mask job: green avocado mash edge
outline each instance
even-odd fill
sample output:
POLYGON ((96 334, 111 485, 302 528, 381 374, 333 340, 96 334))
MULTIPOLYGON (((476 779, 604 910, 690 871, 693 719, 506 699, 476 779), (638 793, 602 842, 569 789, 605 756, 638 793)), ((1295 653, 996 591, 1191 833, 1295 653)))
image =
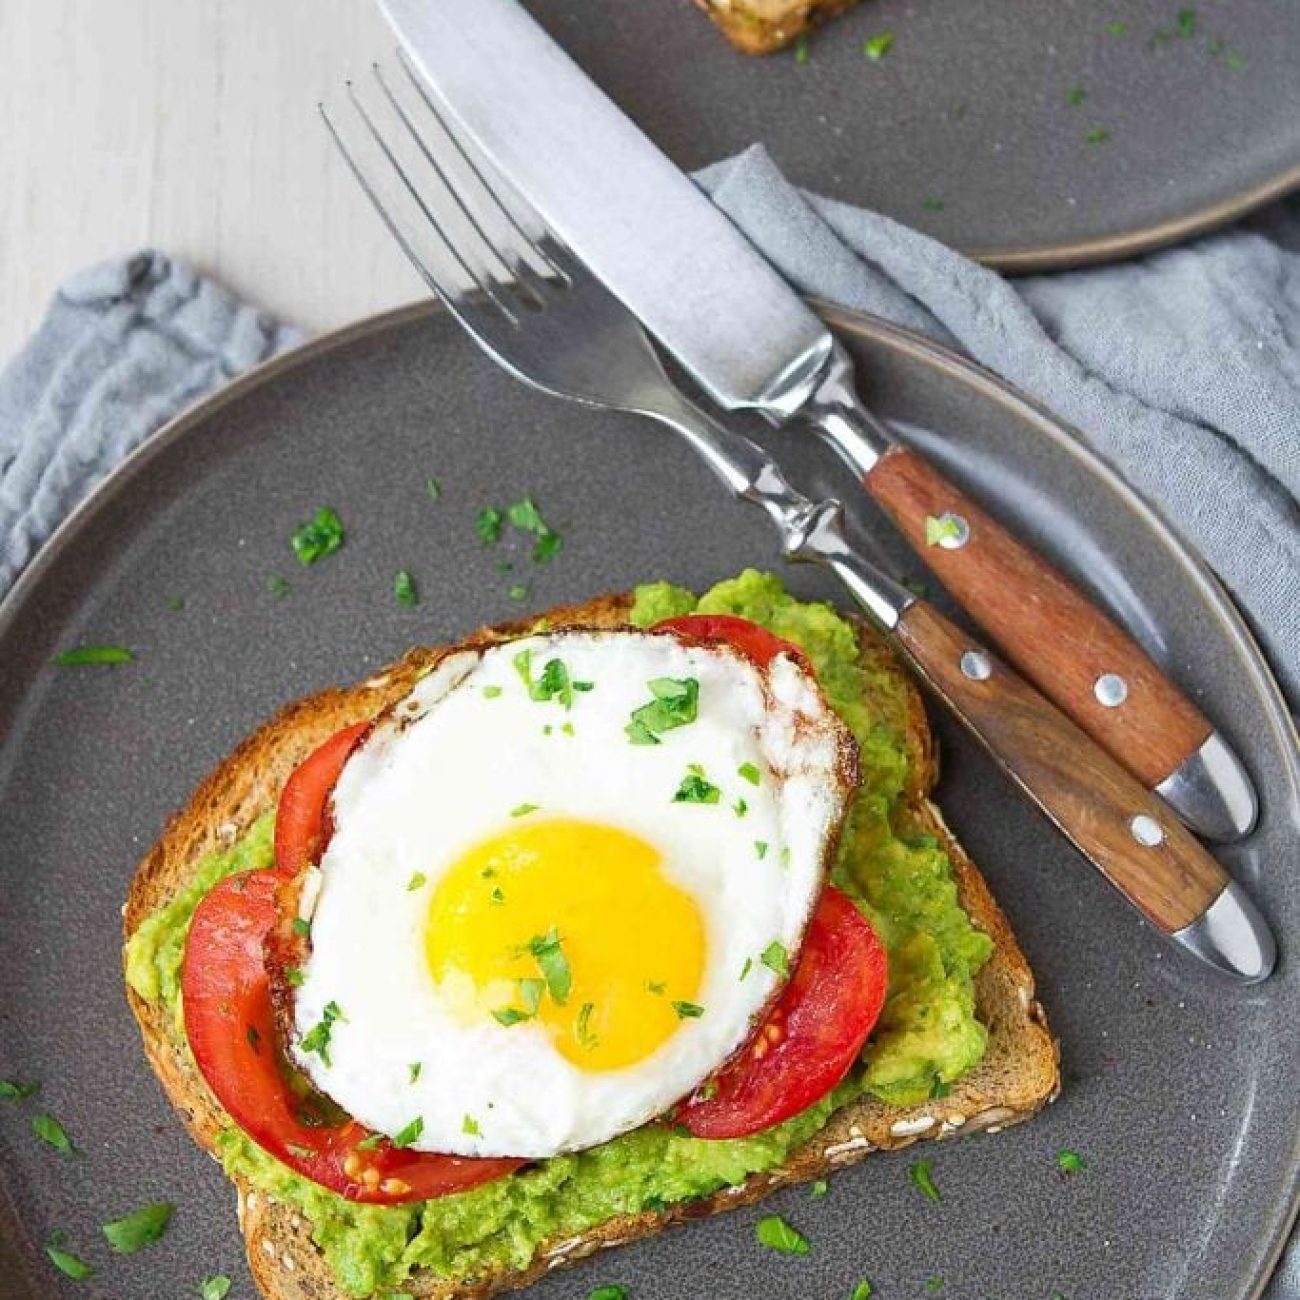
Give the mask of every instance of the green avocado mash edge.
MULTIPOLYGON (((991 940, 974 927, 958 901, 949 860, 935 839, 910 829, 900 811, 907 771, 906 698, 894 671, 861 663, 856 628, 827 604, 798 602, 773 575, 748 570, 698 596, 664 582, 637 587, 631 618, 638 627, 690 612, 740 614, 803 647, 830 702, 854 733, 861 751, 861 784, 842 837, 832 877, 869 916, 889 951, 890 987, 886 1008, 859 1064, 831 1096, 767 1132, 745 1139, 706 1142, 653 1123, 588 1151, 553 1158, 470 1191, 428 1202, 392 1207, 358 1206, 294 1174, 233 1127, 221 1135, 218 1148, 225 1169, 302 1212, 344 1292, 359 1298, 387 1293, 418 1268, 455 1280, 526 1267, 544 1240, 578 1234, 615 1216, 700 1198, 778 1164, 823 1126, 833 1111, 867 1092, 898 1106, 917 1103, 940 1091, 982 1060, 988 1034, 975 1015, 973 978, 992 952, 991 940)), ((267 813, 230 849, 205 859, 187 890, 142 923, 128 945, 127 979, 141 998, 165 1003, 179 1019, 179 972, 190 919, 205 893, 227 875, 272 864, 273 814, 267 813)))

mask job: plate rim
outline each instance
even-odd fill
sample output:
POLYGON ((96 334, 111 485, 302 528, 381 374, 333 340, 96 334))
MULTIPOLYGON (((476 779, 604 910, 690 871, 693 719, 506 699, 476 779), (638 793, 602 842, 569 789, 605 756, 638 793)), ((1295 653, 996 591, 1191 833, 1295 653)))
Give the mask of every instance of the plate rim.
POLYGON ((958 248, 963 254, 998 271, 1014 276, 1053 271, 1072 270, 1118 262, 1151 253, 1223 228, 1300 189, 1300 162, 1282 169, 1266 179, 1219 200, 1196 206, 1185 212, 1127 230, 1060 243, 984 248, 958 248))
MULTIPOLYGON (((1255 638, 1224 588, 1202 558, 1174 531, 1157 506, 1150 504, 1084 442, 1081 435, 1036 399, 968 357, 916 331, 812 296, 808 302, 832 328, 853 336, 880 341, 978 390, 985 399, 1014 410, 1065 454, 1080 462, 1158 535, 1168 552, 1184 569, 1250 669, 1252 679, 1281 741, 1294 805, 1300 810, 1300 734, 1279 686, 1255 638)), ((5 638, 31 593, 101 507, 160 454, 228 404, 318 356, 355 341, 445 311, 435 299, 420 299, 361 319, 302 342, 253 367, 180 412, 149 435, 91 489, 47 539, 0 602, 0 639, 5 638)), ((1256 1267, 1243 1280, 1242 1300, 1261 1300, 1300 1216, 1300 1135, 1291 1155, 1290 1189, 1274 1216, 1256 1267)), ((3 1204, 6 1225, 18 1218, 3 1204)), ((6 1246, 7 1233, 0 1235, 0 1247, 6 1246)))

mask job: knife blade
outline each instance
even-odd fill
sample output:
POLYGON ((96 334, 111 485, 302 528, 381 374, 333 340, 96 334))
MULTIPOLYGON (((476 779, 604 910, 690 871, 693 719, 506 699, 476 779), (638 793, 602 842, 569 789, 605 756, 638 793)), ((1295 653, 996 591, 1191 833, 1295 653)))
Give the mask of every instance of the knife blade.
POLYGON ((1210 722, 1131 637, 1080 590, 893 435, 863 404, 856 391, 851 361, 830 332, 727 218, 584 73, 515 0, 378 0, 410 59, 455 124, 493 163, 721 407, 756 410, 777 424, 797 418, 827 439, 925 562, 1030 680, 1194 829, 1212 839, 1235 839, 1251 830, 1258 810, 1253 787, 1240 761, 1210 722))

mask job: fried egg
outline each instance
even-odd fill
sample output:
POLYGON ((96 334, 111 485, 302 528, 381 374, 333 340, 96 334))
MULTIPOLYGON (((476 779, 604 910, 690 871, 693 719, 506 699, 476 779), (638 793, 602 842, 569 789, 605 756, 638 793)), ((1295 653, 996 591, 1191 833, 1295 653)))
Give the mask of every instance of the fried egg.
POLYGON ((332 798, 333 836, 299 897, 311 942, 294 997, 292 1054, 317 1087, 362 1123, 416 1150, 539 1158, 595 1145, 663 1114, 719 1069, 746 1040, 785 980, 820 890, 856 772, 854 743, 800 660, 784 654, 762 667, 724 644, 692 644, 673 634, 622 630, 571 630, 448 655, 382 720, 342 770, 332 798))

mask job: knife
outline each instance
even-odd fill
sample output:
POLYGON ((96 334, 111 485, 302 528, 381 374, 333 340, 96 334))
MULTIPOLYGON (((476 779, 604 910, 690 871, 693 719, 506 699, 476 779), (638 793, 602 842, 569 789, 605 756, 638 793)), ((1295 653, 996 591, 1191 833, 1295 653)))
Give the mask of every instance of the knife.
POLYGON ((1076 587, 911 449, 901 445, 857 397, 851 360, 827 328, 709 200, 574 63, 515 0, 378 0, 406 51, 454 121, 722 408, 757 411, 776 424, 797 420, 826 438, 933 571, 1025 676, 1201 835, 1226 841, 1250 832, 1258 805, 1250 779, 1225 739, 1136 642, 1076 587))

